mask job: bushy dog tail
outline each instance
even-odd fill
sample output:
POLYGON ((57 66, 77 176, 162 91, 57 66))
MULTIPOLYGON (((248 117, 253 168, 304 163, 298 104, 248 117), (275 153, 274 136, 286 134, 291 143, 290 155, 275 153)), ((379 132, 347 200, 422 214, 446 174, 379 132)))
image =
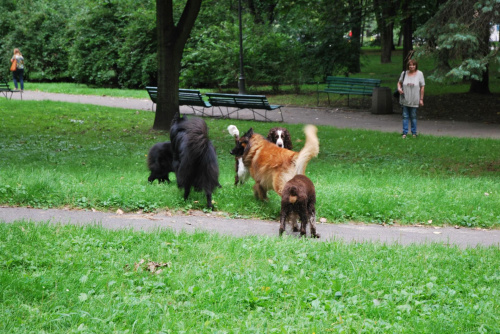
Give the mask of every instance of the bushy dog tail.
POLYGON ((296 174, 304 174, 308 163, 312 158, 317 156, 319 152, 319 141, 317 135, 317 128, 313 125, 305 125, 304 132, 306 137, 304 146, 301 151, 300 151, 296 161, 296 174))

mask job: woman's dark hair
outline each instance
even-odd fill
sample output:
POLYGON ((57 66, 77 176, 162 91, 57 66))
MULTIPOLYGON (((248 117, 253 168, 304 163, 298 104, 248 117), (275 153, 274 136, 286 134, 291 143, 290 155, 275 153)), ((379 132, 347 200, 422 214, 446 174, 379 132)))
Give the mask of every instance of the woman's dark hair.
POLYGON ((409 69, 410 64, 416 65, 414 66, 416 67, 415 70, 418 70, 418 62, 414 59, 410 59, 409 61, 408 59, 407 66, 408 71, 409 69))

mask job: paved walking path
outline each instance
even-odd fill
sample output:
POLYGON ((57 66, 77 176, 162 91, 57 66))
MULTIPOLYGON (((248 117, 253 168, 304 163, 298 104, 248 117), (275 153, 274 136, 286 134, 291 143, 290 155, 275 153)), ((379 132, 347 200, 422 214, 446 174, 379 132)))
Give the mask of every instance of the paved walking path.
MULTIPOLYGON (((258 235, 272 237, 278 237, 279 223, 275 221, 266 221, 251 219, 229 219, 219 213, 205 214, 201 212, 197 212, 192 215, 170 215, 165 213, 155 214, 122 214, 98 212, 79 210, 61 210, 51 209, 47 210, 24 208, 12 208, 0 207, 0 220, 8 223, 21 220, 36 222, 46 222, 67 224, 84 225, 94 224, 110 229, 127 229, 153 231, 160 229, 172 229, 176 231, 208 231, 239 237, 253 235, 258 235)), ((462 248, 480 245, 489 246, 500 246, 500 230, 489 230, 446 227, 441 228, 412 226, 389 226, 358 224, 317 224, 317 231, 322 237, 318 241, 338 240, 363 242, 364 241, 377 241, 390 244, 398 243, 403 245, 429 243, 436 243, 448 245, 456 245, 462 248)), ((298 235, 289 231, 289 226, 287 226, 287 234, 298 235)))
MULTIPOLYGON (((164 213, 154 214, 121 214, 76 210, 48 210, 0 207, 0 222, 11 222, 21 220, 81 225, 96 224, 112 229, 126 228, 138 230, 152 230, 167 228, 177 231, 210 231, 235 236, 259 235, 275 237, 278 233, 279 222, 241 219, 228 219, 223 213, 184 215, 172 215, 164 213)), ((480 245, 500 247, 500 230, 488 230, 446 227, 442 228, 415 226, 388 226, 357 224, 318 224, 317 229, 322 236, 321 241, 337 239, 348 241, 377 241, 386 243, 415 244, 435 242, 442 244, 457 245, 462 248, 480 245)), ((398 133, 401 131, 401 116, 397 114, 376 115, 366 111, 349 111, 338 109, 284 107, 283 109, 285 123, 327 125, 343 128, 359 128, 398 133)), ((500 125, 449 121, 439 121, 419 120, 419 132, 424 135, 488 138, 500 139, 500 125)), ((25 91, 22 98, 26 100, 51 100, 143 110, 151 110, 151 101, 147 99, 117 98, 101 96, 68 95, 30 91, 25 91)), ((189 107, 182 107, 181 112, 192 113, 189 107)), ((250 116, 243 113, 242 118, 250 116)))

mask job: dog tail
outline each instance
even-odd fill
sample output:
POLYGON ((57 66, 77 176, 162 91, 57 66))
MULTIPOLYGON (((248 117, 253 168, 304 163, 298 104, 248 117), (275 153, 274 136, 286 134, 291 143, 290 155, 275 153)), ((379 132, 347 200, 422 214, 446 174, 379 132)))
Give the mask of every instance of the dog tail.
POLYGON ((305 141, 305 145, 299 153, 296 162, 296 170, 297 174, 304 174, 308 163, 312 158, 317 156, 319 152, 319 141, 317 135, 317 130, 316 126, 312 125, 305 125, 304 132, 306 137, 305 141))
POLYGON ((229 125, 227 129, 230 135, 236 138, 236 137, 239 138, 239 132, 238 128, 234 125, 229 125))

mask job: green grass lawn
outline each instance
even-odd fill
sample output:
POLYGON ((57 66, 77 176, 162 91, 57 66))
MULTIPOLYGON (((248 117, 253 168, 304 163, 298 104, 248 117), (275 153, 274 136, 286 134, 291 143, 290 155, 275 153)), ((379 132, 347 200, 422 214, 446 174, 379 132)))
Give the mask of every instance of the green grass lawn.
POLYGON ((128 231, 110 231, 97 227, 57 226, 19 222, 0 225, 0 332, 5 333, 377 333, 499 333, 500 253, 497 247, 466 249, 436 245, 403 246, 372 243, 317 242, 311 239, 246 237, 242 238, 224 237, 211 234, 177 234, 167 231, 149 233, 128 231), (153 273, 148 270, 147 264, 152 264, 153 273))
MULTIPOLYGON (((433 244, 405 246, 373 243, 316 242, 312 239, 247 237, 237 238, 200 233, 109 231, 102 228, 36 224, 22 221, 11 224, 0 224, 0 333, 370 333, 500 333, 500 253, 497 247, 466 248, 433 244), (153 262, 165 265, 152 274, 146 266, 153 262)), ((0 100, 0 206, 62 207, 105 210, 146 211, 168 210, 185 212, 205 209, 204 195, 194 192, 186 203, 175 184, 148 184, 146 162, 147 150, 155 143, 168 140, 168 134, 151 130, 154 114, 150 112, 46 101, 0 100)), ((329 223, 351 221, 384 224, 416 224, 498 228, 500 224, 500 140, 421 136, 416 140, 401 141, 397 134, 319 126, 320 155, 308 165, 307 174, 316 185, 318 217, 326 217, 329 223)), ((228 153, 234 142, 225 129, 235 123, 242 132, 253 126, 256 132, 265 134, 274 124, 245 121, 206 119, 219 158, 221 187, 214 195, 216 209, 234 217, 254 217, 277 220, 280 208, 280 198, 272 192, 266 204, 253 199, 252 182, 234 188, 234 158, 228 153)), ((51 92, 148 98, 146 91, 100 89, 74 84, 27 84, 27 90, 36 89, 51 92)), ((304 86, 303 95, 287 94, 269 97, 273 103, 316 106, 315 85, 304 86)), ((373 55, 360 78, 375 72, 391 88, 399 70, 399 63, 380 66, 373 55)), ((298 150, 303 144, 302 125, 287 124, 298 150)), ((425 94, 439 93, 439 87, 430 90, 430 82, 425 94)))
MULTIPOLYGON (((0 204, 13 206, 94 208, 99 210, 152 211, 160 210, 185 211, 192 209, 203 210, 206 203, 203 194, 194 192, 186 203, 175 184, 148 184, 147 179, 146 156, 150 147, 155 143, 169 139, 167 133, 151 131, 154 114, 150 112, 47 101, 21 101, 0 99, 0 133, 2 140, 0 146, 0 204)), ((316 185, 318 216, 326 218, 328 222, 341 222, 354 221, 384 224, 446 224, 473 227, 500 227, 500 179, 498 171, 500 144, 499 140, 421 136, 416 140, 401 141, 397 134, 363 130, 339 129, 319 125, 320 155, 309 163, 307 174, 316 185)), ((277 221, 280 209, 280 198, 272 191, 268 202, 260 202, 254 199, 252 190, 253 180, 240 187, 234 187, 234 158, 228 153, 235 143, 226 130, 228 124, 236 124, 242 132, 253 126, 256 132, 266 134, 270 127, 279 124, 206 118, 218 155, 222 188, 214 193, 215 208, 233 217, 255 217, 277 221)), ((295 149, 299 150, 303 144, 302 125, 286 124, 296 142, 295 149)))

